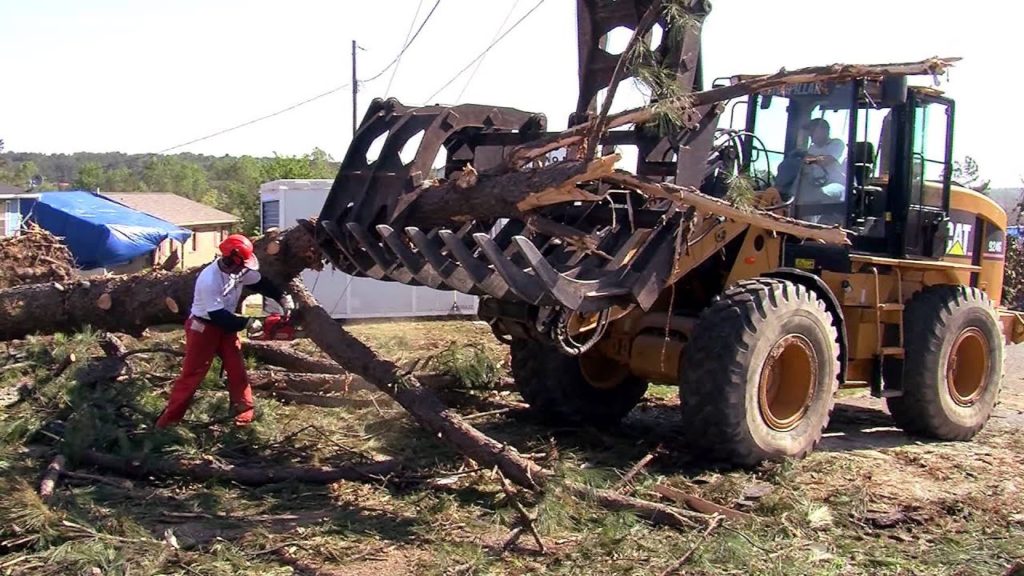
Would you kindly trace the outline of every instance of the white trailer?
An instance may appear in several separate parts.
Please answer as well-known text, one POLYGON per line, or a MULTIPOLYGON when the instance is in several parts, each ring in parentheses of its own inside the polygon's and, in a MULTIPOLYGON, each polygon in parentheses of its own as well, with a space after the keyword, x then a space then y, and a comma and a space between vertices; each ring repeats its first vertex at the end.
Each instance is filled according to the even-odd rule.
MULTIPOLYGON (((306 270, 302 275, 303 281, 319 302, 336 319, 436 317, 441 316, 475 316, 477 311, 477 298, 454 291, 441 291, 421 286, 417 287, 365 278, 357 278, 336 270, 329 265, 321 272, 306 270)), ((266 183, 260 186, 260 214, 262 230, 291 227, 300 219, 319 216, 333 180, 279 180, 266 183)))

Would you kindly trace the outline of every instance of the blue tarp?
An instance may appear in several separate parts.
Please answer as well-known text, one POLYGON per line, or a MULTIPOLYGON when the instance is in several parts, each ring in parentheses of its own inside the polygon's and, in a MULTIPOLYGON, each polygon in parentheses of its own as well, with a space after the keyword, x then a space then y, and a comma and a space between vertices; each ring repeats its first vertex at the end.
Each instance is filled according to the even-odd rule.
POLYGON ((90 192, 72 191, 43 193, 33 207, 33 218, 38 225, 64 240, 75 258, 78 266, 84 269, 112 266, 124 263, 156 249, 163 240, 170 238, 182 242, 191 236, 191 231, 109 200, 90 192))

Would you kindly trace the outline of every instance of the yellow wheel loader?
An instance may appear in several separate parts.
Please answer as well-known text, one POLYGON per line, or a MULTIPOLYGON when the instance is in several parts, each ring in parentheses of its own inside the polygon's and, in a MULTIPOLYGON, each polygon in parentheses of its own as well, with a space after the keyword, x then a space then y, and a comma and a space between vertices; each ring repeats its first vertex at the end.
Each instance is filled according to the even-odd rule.
MULTIPOLYGON (((468 213, 449 225, 422 228, 402 216, 432 180, 501 168, 511 148, 548 136, 544 114, 480 105, 407 107, 395 100, 374 100, 356 133, 317 223, 318 240, 335 267, 352 275, 479 295, 479 315, 510 348, 515 385, 532 409, 554 421, 607 425, 619 421, 642 399, 650 382, 679 386, 684 449, 745 465, 772 458, 801 457, 813 450, 827 425, 838 389, 864 387, 886 401, 896 424, 910 433, 948 440, 969 440, 986 424, 996 402, 1002 376, 1004 343, 1024 341, 1024 324, 1019 314, 1000 308, 1007 216, 992 200, 951 181, 955 105, 935 89, 910 86, 905 75, 781 86, 729 102, 697 107, 683 124, 667 132, 645 124, 604 134, 600 144, 636 150, 636 171, 579 186, 588 194, 537 210, 535 218, 488 218, 468 213), (649 183, 667 183, 699 191, 674 204, 646 191, 649 183), (750 192, 747 207, 726 203, 744 185, 750 192)), ((610 82, 618 57, 604 50, 606 34, 619 26, 636 27, 651 2, 578 0, 580 95, 570 126, 592 119, 596 94, 610 82)), ((682 90, 701 91, 700 23, 711 8, 707 2, 690 2, 691 26, 662 15, 660 41, 649 43, 650 58, 673 71, 682 90)), ((714 82, 724 87, 744 80, 739 76, 714 82)))

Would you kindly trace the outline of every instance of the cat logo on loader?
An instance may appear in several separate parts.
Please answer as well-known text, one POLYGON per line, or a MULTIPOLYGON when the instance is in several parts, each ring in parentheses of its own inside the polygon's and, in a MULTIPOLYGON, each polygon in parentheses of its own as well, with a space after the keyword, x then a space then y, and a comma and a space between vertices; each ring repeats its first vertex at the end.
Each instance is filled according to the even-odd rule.
POLYGON ((950 234, 947 243, 947 247, 946 254, 954 256, 967 256, 966 246, 969 246, 970 237, 973 225, 965 223, 957 223, 949 222, 950 234))

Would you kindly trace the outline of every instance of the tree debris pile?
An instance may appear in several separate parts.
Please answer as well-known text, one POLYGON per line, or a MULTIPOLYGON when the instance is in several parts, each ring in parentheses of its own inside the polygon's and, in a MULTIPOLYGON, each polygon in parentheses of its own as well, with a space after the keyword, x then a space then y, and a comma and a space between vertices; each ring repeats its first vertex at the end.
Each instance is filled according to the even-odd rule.
MULTIPOLYGON (((1024 504, 1009 487, 1024 471, 1018 455, 1024 444, 1017 428, 999 427, 972 444, 917 444, 860 432, 884 427, 889 417, 877 410, 844 405, 837 408, 832 444, 805 461, 772 465, 753 471, 724 471, 681 462, 658 447, 673 434, 663 423, 678 410, 674 399, 653 397, 618 431, 538 427, 507 392, 476 393, 451 409, 541 469, 559 471, 542 494, 515 486, 507 476, 468 458, 424 431, 383 394, 359 390, 361 401, 325 408, 259 395, 255 425, 241 430, 230 425, 225 391, 211 376, 182 426, 164 432, 151 429, 180 362, 180 330, 141 339, 84 332, 9 343, 0 388, 27 386, 0 414, 0 572, 15 574, 285 574, 411 574, 633 573, 641 562, 646 573, 817 572, 823 563, 844 562, 844 574, 875 574, 880 556, 912 573, 943 573, 966 554, 983 560, 986 573, 998 574, 1017 561, 1024 542, 1024 504), (684 528, 649 523, 632 509, 615 512, 579 491, 582 485, 647 502, 681 518, 684 528), (922 539, 932 543, 928 554, 919 554, 922 539), (64 371, 55 369, 75 357, 64 371)), ((403 354, 441 357, 447 346, 433 336, 440 332, 459 340, 489 342, 488 328, 472 322, 353 326, 353 333, 388 358, 403 354)), ((276 344, 282 354, 272 357, 261 343, 247 352, 252 357, 338 370, 321 357, 287 356, 296 346, 276 344)), ((258 360, 253 370, 288 375, 268 360, 258 360)), ((1012 407, 1024 408, 1018 386, 1006 396, 1012 407)), ((334 398, 352 399, 354 392, 334 389, 334 398)))
POLYGON ((77 274, 73 256, 65 245, 54 235, 34 224, 30 224, 20 235, 0 239, 0 290, 20 285, 56 282, 61 283, 74 279, 77 274))

